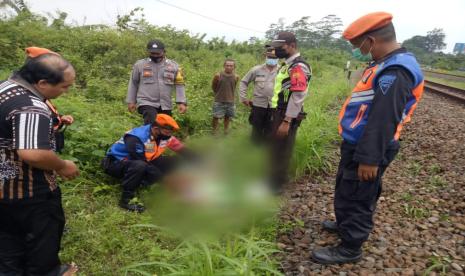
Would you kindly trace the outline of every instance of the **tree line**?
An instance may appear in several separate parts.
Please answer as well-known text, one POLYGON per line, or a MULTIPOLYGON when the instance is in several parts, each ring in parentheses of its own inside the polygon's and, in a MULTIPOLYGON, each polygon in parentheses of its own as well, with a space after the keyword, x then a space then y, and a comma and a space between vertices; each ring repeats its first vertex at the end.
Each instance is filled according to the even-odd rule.
MULTIPOLYGON (((140 35, 163 32, 172 34, 168 37, 175 43, 174 48, 182 50, 205 48, 212 51, 221 50, 227 58, 235 53, 260 53, 264 43, 273 39, 276 33, 285 30, 294 32, 299 42, 299 47, 303 49, 323 49, 323 52, 334 50, 346 52, 349 56, 351 49, 350 44, 341 37, 343 22, 337 15, 330 14, 316 21, 311 20, 311 16, 305 16, 287 25, 284 18, 280 18, 274 23, 270 24, 264 38, 252 37, 247 41, 233 41, 228 43, 224 37, 215 37, 205 41, 206 33, 191 35, 188 30, 177 30, 172 26, 157 27, 150 24, 145 18, 143 8, 138 7, 125 14, 116 16, 115 28, 107 25, 77 25, 71 26, 64 23, 68 16, 66 12, 58 11, 54 14, 47 14, 47 16, 41 16, 31 12, 25 0, 0 0, 0 9, 8 9, 14 12, 15 16, 3 15, 0 20, 11 23, 15 18, 18 20, 33 21, 42 26, 46 25, 56 31, 62 30, 81 29, 96 33, 115 31, 125 34, 130 33, 140 35), (179 39, 180 35, 184 39, 179 39)), ((403 41, 402 45, 415 54, 420 63, 425 66, 448 70, 465 70, 465 55, 461 54, 456 55, 440 52, 447 46, 444 42, 446 35, 442 29, 435 28, 424 35, 416 35, 403 41)), ((3 60, 12 61, 12 55, 18 50, 8 46, 18 46, 19 43, 12 43, 28 36, 29 30, 24 30, 25 34, 20 34, 20 38, 10 39, 8 35, 0 39, 6 47, 2 52, 0 60, 4 65, 3 60)), ((3 29, 2 33, 16 31, 12 29, 3 29)))
MULTIPOLYGON (((334 14, 330 14, 317 21, 311 21, 309 16, 305 16, 289 24, 285 24, 284 18, 279 18, 277 22, 270 24, 269 28, 266 32, 266 38, 271 40, 278 31, 288 30, 295 33, 301 47, 312 48, 324 48, 337 49, 350 52, 351 48, 350 44, 341 37, 343 23, 341 19, 334 14)), ((446 47, 445 40, 446 35, 442 28, 435 28, 424 35, 416 35, 402 42, 402 46, 415 54, 420 63, 424 66, 448 70, 465 70, 465 54, 446 54, 441 51, 446 47)))

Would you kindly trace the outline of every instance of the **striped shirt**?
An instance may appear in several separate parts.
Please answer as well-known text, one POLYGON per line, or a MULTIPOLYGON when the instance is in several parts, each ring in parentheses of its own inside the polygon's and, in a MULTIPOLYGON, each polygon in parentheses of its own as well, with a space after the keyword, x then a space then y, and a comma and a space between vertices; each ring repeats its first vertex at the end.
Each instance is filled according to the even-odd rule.
POLYGON ((47 171, 31 167, 26 163, 19 159, 17 151, 22 149, 31 150, 37 149, 48 150, 54 150, 55 146, 55 139, 53 133, 53 129, 51 112, 45 103, 43 97, 22 79, 16 78, 0 82, 0 203, 7 203, 21 200, 44 199, 48 197, 51 191, 56 189, 56 181, 54 171, 47 171))

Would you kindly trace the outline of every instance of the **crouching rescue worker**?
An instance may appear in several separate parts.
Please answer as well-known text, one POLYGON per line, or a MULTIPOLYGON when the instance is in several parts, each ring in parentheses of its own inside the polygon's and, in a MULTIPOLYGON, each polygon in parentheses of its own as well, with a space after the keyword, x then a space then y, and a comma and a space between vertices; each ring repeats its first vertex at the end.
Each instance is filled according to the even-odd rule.
POLYGON ((382 190, 381 179, 386 169, 398 152, 400 132, 404 123, 408 122, 422 95, 424 82, 422 72, 414 56, 398 45, 392 21, 392 15, 384 12, 377 12, 363 16, 355 21, 342 34, 353 46, 353 57, 362 61, 373 61, 365 70, 361 78, 344 104, 340 113, 339 131, 343 139, 341 147, 341 158, 336 177, 334 204, 336 222, 328 221, 323 222, 323 229, 339 233, 342 242, 337 246, 318 249, 313 252, 313 259, 320 263, 329 264, 353 262, 359 261, 362 256, 362 245, 368 238, 373 226, 373 217, 378 199, 382 190))
POLYGON ((176 137, 172 136, 173 132, 179 130, 177 122, 170 116, 166 114, 158 114, 155 119, 154 123, 135 128, 129 131, 121 138, 117 142, 112 145, 102 163, 105 173, 117 178, 121 178, 123 191, 119 206, 130 211, 143 212, 145 208, 142 204, 130 201, 135 197, 136 191, 138 187, 150 185, 157 181, 161 180, 163 176, 174 169, 178 163, 176 157, 163 155, 166 149, 179 153, 187 157, 192 154, 176 137))

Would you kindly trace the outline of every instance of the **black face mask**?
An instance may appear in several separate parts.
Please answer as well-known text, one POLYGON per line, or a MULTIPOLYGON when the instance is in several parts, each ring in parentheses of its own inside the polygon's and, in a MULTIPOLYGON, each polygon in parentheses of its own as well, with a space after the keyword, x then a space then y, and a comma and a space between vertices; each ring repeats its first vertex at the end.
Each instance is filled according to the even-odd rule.
POLYGON ((275 54, 277 58, 288 58, 289 56, 289 55, 283 48, 279 47, 277 48, 275 48, 275 54))
POLYGON ((164 57, 165 56, 153 57, 155 56, 150 56, 150 58, 153 62, 158 63, 162 61, 164 57))
POLYGON ((167 140, 171 138, 173 136, 169 135, 164 135, 160 133, 158 136, 161 140, 167 140))

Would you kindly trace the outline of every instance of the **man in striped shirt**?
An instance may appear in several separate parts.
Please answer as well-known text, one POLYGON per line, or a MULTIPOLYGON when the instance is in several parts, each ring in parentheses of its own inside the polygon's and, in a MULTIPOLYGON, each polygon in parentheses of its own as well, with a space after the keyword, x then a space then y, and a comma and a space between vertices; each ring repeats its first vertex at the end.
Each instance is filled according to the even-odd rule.
POLYGON ((74 83, 75 71, 70 63, 57 54, 50 51, 34 57, 29 56, 24 65, 9 79, 0 83, 0 275, 62 275, 76 268, 69 265, 61 265, 58 255, 65 220, 61 202, 61 194, 56 182, 57 175, 66 180, 76 178, 79 173, 77 166, 71 161, 62 159, 55 154, 55 143, 51 113, 44 100, 60 97, 74 83))

